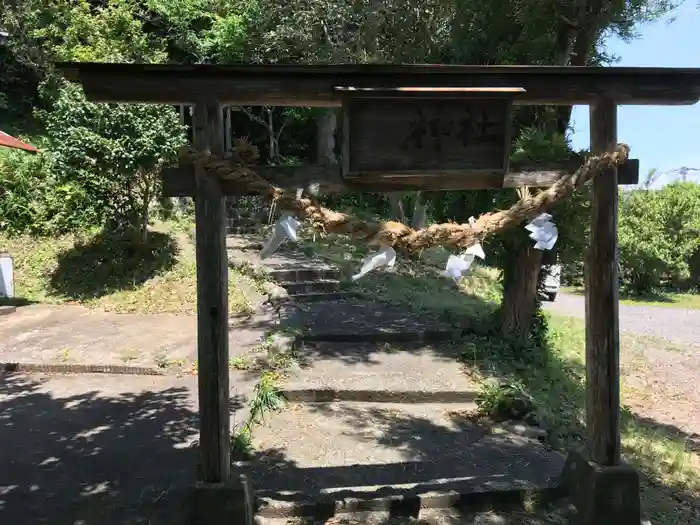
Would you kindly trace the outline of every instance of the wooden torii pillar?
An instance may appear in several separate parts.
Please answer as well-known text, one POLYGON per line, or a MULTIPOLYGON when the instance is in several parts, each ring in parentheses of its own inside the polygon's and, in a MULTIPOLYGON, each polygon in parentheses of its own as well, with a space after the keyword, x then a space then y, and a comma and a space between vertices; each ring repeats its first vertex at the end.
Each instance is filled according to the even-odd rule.
MULTIPOLYGON (((621 462, 620 396, 619 282, 618 267, 618 168, 614 167, 595 177, 592 183, 592 209, 590 242, 585 261, 586 398, 586 419, 588 458, 574 451, 569 454, 562 477, 563 485, 578 511, 580 523, 584 525, 639 525, 641 516, 639 475, 635 469, 621 462)), ((602 98, 590 105, 590 141, 592 154, 607 151, 617 143, 617 104, 613 99, 602 98)))
MULTIPOLYGON (((586 319, 586 407, 588 440, 592 460, 604 466, 618 466, 621 460, 620 427, 619 316, 619 280, 617 260, 618 244, 618 199, 617 166, 599 175, 592 182, 592 219, 589 251, 587 255, 585 275, 586 319)), ((601 153, 610 149, 617 143, 617 106, 614 101, 607 99, 590 106, 590 131, 591 149, 593 153, 601 153)))
MULTIPOLYGON (((200 425, 200 455, 199 480, 206 482, 218 483, 228 481, 230 474, 230 450, 229 379, 228 371, 229 349, 228 324, 228 266, 225 241, 226 229, 226 217, 225 200, 218 177, 208 175, 204 167, 198 164, 195 168, 196 190, 195 198, 197 297, 198 382, 200 425)), ((225 149, 223 131, 222 106, 214 101, 202 100, 195 104, 193 117, 194 145, 198 150, 223 157, 225 149)))

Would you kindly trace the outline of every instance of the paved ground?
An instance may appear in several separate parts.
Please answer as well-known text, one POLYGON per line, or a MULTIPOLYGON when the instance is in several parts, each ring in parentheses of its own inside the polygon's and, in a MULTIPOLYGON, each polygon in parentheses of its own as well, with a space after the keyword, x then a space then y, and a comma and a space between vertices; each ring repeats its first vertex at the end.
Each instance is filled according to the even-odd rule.
POLYGON ((318 302, 305 305, 293 305, 281 310, 282 321, 284 325, 303 331, 305 335, 328 340, 359 340, 361 336, 371 334, 385 334, 389 339, 400 334, 407 336, 405 340, 419 340, 432 334, 456 333, 454 325, 440 320, 436 314, 413 312, 402 306, 388 304, 376 301, 361 299, 338 299, 340 300, 318 302))
MULTIPOLYGON (((700 345, 700 310, 663 307, 620 304, 620 329, 624 331, 662 338, 686 344, 700 345)), ((585 307, 584 296, 560 293, 554 303, 545 303, 546 309, 563 315, 581 317, 585 316, 585 307)))
MULTIPOLYGON (((184 489, 195 479, 196 455, 192 445, 197 433, 196 376, 0 375, 0 523, 75 525, 178 525, 184 522, 184 489)), ((525 484, 540 482, 559 472, 562 460, 531 439, 513 435, 494 435, 467 420, 463 414, 474 406, 465 395, 447 405, 442 401, 415 403, 338 401, 313 405, 295 404, 253 435, 266 461, 255 481, 272 489, 295 491, 302 485, 312 492, 361 491, 373 485, 403 484, 424 487, 454 483, 489 484, 507 479, 525 484)), ((57 363, 82 362, 152 366, 162 359, 192 362, 196 346, 195 318, 183 316, 139 316, 104 314, 77 307, 30 306, 0 319, 0 361, 57 363)), ((645 361, 636 373, 630 362, 629 384, 652 397, 639 400, 638 412, 686 435, 690 446, 700 446, 700 394, 696 389, 700 359, 689 345, 700 341, 700 312, 621 305, 622 329, 690 344, 667 345, 636 343, 629 353, 645 361)), ((294 378, 296 389, 375 392, 407 384, 409 390, 474 391, 459 370, 448 346, 433 345, 431 352, 402 345, 317 343, 308 346, 303 353, 315 366, 294 378), (435 374, 420 373, 436 362, 435 374)), ((270 320, 233 320, 231 355, 247 351, 258 343, 270 320)), ((255 378, 241 373, 232 376, 232 406, 238 423, 255 378)), ((563 295, 547 307, 566 315, 583 316, 583 297, 563 295)), ((352 331, 362 328, 326 309, 321 316, 327 325, 352 331)), ((405 329, 413 324, 413 319, 397 317, 390 324, 405 329)), ((359 308, 360 318, 376 318, 375 310, 359 308)), ((299 326, 307 325, 308 311, 299 317, 299 326)))
MULTIPOLYGON (((15 312, 0 318, 0 363, 15 363, 121 365, 152 367, 166 371, 189 370, 197 359, 196 316, 163 314, 157 315, 119 314, 102 312, 78 306, 61 306, 33 305, 20 308, 15 312)), ((231 319, 230 355, 242 355, 255 349, 260 344, 265 332, 273 326, 273 317, 258 316, 248 319, 231 319)))
POLYGON ((56 376, 13 374, 0 377, 0 524, 35 525, 43 523, 54 525, 178 525, 183 523, 182 489, 196 477, 196 452, 192 447, 197 431, 196 377, 110 376, 106 375, 56 376))
POLYGON ((359 519, 335 516, 327 520, 303 519, 272 519, 258 518, 258 525, 570 525, 571 509, 564 503, 549 508, 536 510, 532 512, 504 511, 484 511, 476 512, 449 510, 420 509, 419 518, 391 516, 391 513, 379 512, 369 514, 359 519))
POLYGON ((467 415, 475 406, 470 404, 336 402, 292 405, 270 420, 269 424, 256 430, 254 439, 263 461, 250 470, 254 485, 262 495, 275 490, 273 499, 290 501, 331 496, 336 500, 357 497, 384 497, 412 491, 421 494, 437 491, 458 490, 469 493, 493 489, 511 489, 545 485, 560 475, 564 457, 546 450, 537 440, 508 433, 491 434, 488 428, 470 422, 467 415))
POLYGON ((448 344, 371 344, 315 342, 299 350, 305 366, 291 375, 282 388, 290 390, 290 398, 319 403, 294 403, 255 430, 253 437, 261 461, 248 470, 258 494, 270 497, 271 505, 282 505, 304 499, 371 497, 386 497, 402 493, 424 494, 435 491, 481 492, 490 488, 509 489, 545 485, 560 474, 564 458, 546 449, 531 433, 526 436, 513 431, 492 433, 493 429, 473 422, 469 416, 476 412, 475 398, 480 386, 465 374, 459 361, 459 350, 448 344))

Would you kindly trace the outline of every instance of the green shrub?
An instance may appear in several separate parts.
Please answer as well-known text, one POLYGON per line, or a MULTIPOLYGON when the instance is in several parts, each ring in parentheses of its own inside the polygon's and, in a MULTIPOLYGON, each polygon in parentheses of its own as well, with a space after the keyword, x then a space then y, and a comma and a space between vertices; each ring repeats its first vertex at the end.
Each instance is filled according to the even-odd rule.
POLYGON ((698 279, 700 240, 700 185, 686 182, 670 184, 659 190, 638 190, 621 195, 620 204, 619 242, 623 286, 631 293, 645 293, 661 287, 681 288, 698 279))
POLYGON ((49 153, 30 155, 24 152, 7 150, 0 154, 0 229, 3 233, 13 235, 24 233, 37 234, 54 234, 85 229, 92 224, 98 223, 99 211, 90 205, 90 194, 75 181, 68 180, 62 181, 55 176, 55 158, 49 153))

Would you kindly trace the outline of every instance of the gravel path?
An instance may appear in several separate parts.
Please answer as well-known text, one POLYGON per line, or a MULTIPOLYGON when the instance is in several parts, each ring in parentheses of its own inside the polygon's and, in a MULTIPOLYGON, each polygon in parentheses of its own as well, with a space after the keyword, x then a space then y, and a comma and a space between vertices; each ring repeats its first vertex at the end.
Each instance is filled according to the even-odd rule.
MULTIPOLYGON (((681 343, 700 346, 700 310, 683 309, 653 306, 643 306, 620 304, 620 330, 629 332, 662 338, 681 343)), ((584 317, 585 311, 584 296, 560 293, 554 303, 545 303, 545 309, 566 316, 584 317)))
MULTIPOLYGON (((620 304, 621 350, 621 362, 628 391, 623 402, 632 410, 639 422, 651 422, 660 432, 675 436, 684 436, 690 450, 700 450, 700 391, 697 387, 700 377, 700 353, 696 352, 700 344, 700 310, 620 304), (625 333, 636 337, 625 337, 625 333)), ((545 309, 567 316, 584 317, 584 297, 576 295, 561 294, 554 303, 546 303, 545 309)))

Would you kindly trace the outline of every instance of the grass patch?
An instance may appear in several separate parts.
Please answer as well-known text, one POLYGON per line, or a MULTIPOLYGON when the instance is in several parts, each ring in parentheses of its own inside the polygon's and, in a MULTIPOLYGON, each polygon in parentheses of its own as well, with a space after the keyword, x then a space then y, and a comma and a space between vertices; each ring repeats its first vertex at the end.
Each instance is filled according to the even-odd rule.
MULTIPOLYGON (((16 301, 56 304, 78 304, 119 313, 171 313, 192 314, 196 312, 196 271, 194 246, 192 240, 179 223, 160 223, 153 228, 145 245, 132 237, 98 232, 50 238, 0 236, 0 251, 7 251, 14 258, 16 301)), ((243 314, 252 312, 251 304, 242 289, 258 290, 259 286, 251 276, 230 269, 229 274, 229 307, 231 314, 243 314)))
POLYGON ((242 371, 249 370, 253 366, 253 362, 249 358, 245 356, 234 356, 229 359, 229 367, 233 369, 242 371))
MULTIPOLYGON (((444 269, 449 253, 441 248, 427 250, 416 260, 399 257, 393 271, 374 271, 352 284, 353 289, 367 296, 387 303, 404 305, 417 312, 433 312, 450 319, 481 318, 489 316, 497 307, 502 296, 502 289, 498 279, 499 271, 475 264, 458 286, 451 280, 438 276, 439 272, 444 269)), ((349 280, 352 275, 358 271, 364 258, 373 250, 364 243, 354 242, 342 236, 313 234, 304 233, 297 245, 289 244, 284 246, 283 250, 298 251, 336 265, 340 270, 343 278, 349 280)))
MULTIPOLYGON (((625 295, 620 295, 620 302, 624 304, 643 306, 649 306, 668 307, 690 309, 700 309, 700 292, 663 292, 651 293, 639 296, 625 295)), ((585 290, 581 287, 567 287, 562 289, 563 292, 579 295, 583 295, 585 290)))
MULTIPOLYGON (((544 347, 535 345, 516 347, 504 341, 474 336, 464 343, 463 358, 473 373, 484 380, 484 389, 479 399, 482 409, 498 418, 511 417, 513 412, 547 430, 549 441, 557 448, 568 449, 583 444, 584 428, 585 334, 583 320, 551 316, 548 342, 544 347)), ((640 414, 623 407, 622 420, 622 442, 625 459, 637 467, 643 475, 642 500, 646 517, 656 525, 689 525, 697 522, 700 509, 700 456, 686 446, 687 436, 660 423, 648 420, 640 414)), ((627 357, 635 360, 640 345, 651 343, 648 338, 641 342, 635 337, 623 336, 620 343, 624 361, 627 357)), ((622 404, 631 402, 636 394, 634 389, 627 387, 623 371, 622 384, 622 404)))
POLYGON ((237 461, 250 459, 254 451, 252 440, 253 430, 255 426, 263 423, 267 415, 283 409, 286 402, 283 394, 278 385, 279 373, 272 371, 264 371, 255 387, 254 394, 249 403, 249 415, 246 421, 232 432, 230 442, 232 460, 237 461))

